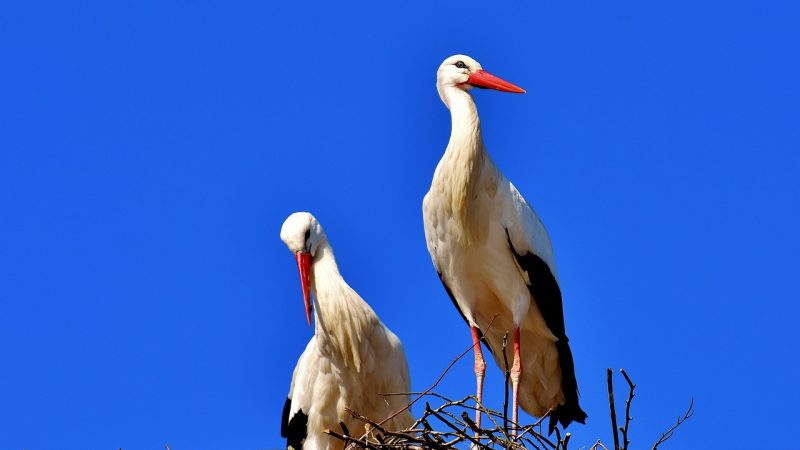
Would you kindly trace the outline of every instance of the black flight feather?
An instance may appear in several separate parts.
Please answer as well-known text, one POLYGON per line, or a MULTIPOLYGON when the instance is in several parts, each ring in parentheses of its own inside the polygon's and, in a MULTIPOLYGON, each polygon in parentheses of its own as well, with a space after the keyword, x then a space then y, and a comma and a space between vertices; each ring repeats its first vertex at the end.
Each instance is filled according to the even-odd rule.
POLYGON ((550 434, 555 429, 556 423, 560 423, 565 429, 573 420, 584 424, 588 415, 579 407, 577 385, 572 354, 565 331, 565 324, 563 312, 561 291, 555 278, 547 263, 538 256, 530 252, 521 255, 514 248, 506 228, 509 248, 521 269, 528 273, 529 280, 533 283, 528 285, 529 291, 542 315, 546 325, 557 338, 556 347, 562 374, 562 389, 566 402, 550 412, 549 430, 550 434))
POLYGON ((290 418, 289 416, 291 408, 291 399, 287 398, 283 410, 281 422, 281 436, 287 439, 287 449, 300 450, 307 435, 307 428, 308 416, 300 409, 290 418))

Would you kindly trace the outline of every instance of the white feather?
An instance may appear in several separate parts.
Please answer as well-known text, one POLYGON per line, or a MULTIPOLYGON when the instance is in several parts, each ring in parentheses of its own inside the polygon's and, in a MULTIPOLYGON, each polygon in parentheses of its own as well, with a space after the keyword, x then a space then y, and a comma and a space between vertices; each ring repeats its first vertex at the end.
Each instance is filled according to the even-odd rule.
MULTIPOLYGON (((293 232, 290 226, 281 238, 299 248, 297 235, 303 236, 310 223, 311 231, 309 238, 317 241, 312 264, 311 288, 315 308, 315 332, 298 362, 294 372, 289 394, 291 402, 289 419, 301 409, 308 417, 307 432, 303 450, 342 450, 342 442, 327 435, 323 431, 330 429, 340 431, 340 422, 344 423, 353 434, 361 434, 364 430, 363 424, 346 412, 347 408, 378 421, 385 419, 408 403, 408 396, 404 395, 386 397, 380 394, 410 391, 410 379, 405 354, 400 340, 379 319, 372 309, 344 280, 339 273, 331 247, 316 219, 309 215, 309 220, 293 220, 300 224, 293 232)), ((414 420, 408 410, 383 425, 390 429, 398 430, 408 427, 414 420)))
POLYGON ((549 236, 538 216, 517 190, 498 170, 485 150, 476 107, 462 80, 451 68, 456 60, 465 61, 473 69, 481 67, 461 54, 445 60, 440 69, 437 86, 440 96, 451 111, 452 131, 447 148, 435 171, 430 189, 423 201, 423 216, 427 245, 435 267, 450 290, 469 324, 483 330, 496 362, 502 367, 502 340, 505 333, 520 326, 523 370, 520 382, 520 406, 531 414, 541 415, 565 401, 561 386, 561 369, 555 344, 557 339, 547 326, 531 296, 528 285, 535 282, 518 264, 509 246, 509 240, 519 255, 534 253, 547 264, 557 281, 557 271, 549 236))

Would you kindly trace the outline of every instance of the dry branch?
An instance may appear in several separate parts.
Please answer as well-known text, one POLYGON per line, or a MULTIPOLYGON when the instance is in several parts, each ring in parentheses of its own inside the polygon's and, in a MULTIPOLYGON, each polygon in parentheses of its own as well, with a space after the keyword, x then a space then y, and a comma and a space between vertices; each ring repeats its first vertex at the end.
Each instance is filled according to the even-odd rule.
POLYGON ((690 404, 683 416, 678 418, 675 424, 672 425, 668 430, 663 433, 659 439, 653 446, 651 450, 656 450, 660 444, 664 443, 673 436, 675 431, 678 427, 692 416, 694 412, 693 405, 693 399, 691 399, 690 404))
POLYGON ((615 402, 613 388, 613 373, 611 368, 607 368, 607 381, 608 399, 610 411, 610 416, 613 440, 614 444, 614 450, 620 450, 615 406, 615 402))
MULTIPOLYGON (((432 386, 422 392, 392 393, 383 395, 408 395, 416 397, 402 411, 421 399, 426 398, 424 413, 406 430, 390 430, 385 427, 386 421, 398 413, 379 421, 361 415, 354 411, 346 410, 352 417, 363 423, 368 431, 360 436, 353 436, 342 423, 342 431, 327 430, 328 435, 345 442, 345 450, 454 450, 468 444, 471 450, 567 450, 572 438, 571 433, 563 433, 556 427, 554 440, 542 433, 542 423, 548 414, 529 425, 517 424, 510 420, 505 405, 503 411, 495 411, 478 402, 475 396, 468 396, 459 400, 450 399, 433 391, 449 370, 462 356, 472 349, 472 346, 452 361, 432 386), (469 416, 476 411, 487 417, 491 425, 480 428, 469 416), (520 431, 517 437, 508 433, 509 424, 520 431), (441 403, 435 407, 431 405, 431 401, 441 403)), ((615 449, 628 450, 630 441, 628 437, 631 415, 631 406, 636 386, 624 370, 620 370, 629 387, 625 408, 624 426, 617 427, 613 388, 613 372, 608 368, 607 376, 609 403, 615 449), (619 441, 618 432, 622 433, 622 447, 619 441)), ((687 410, 669 429, 662 434, 651 450, 657 450, 659 446, 671 438, 678 427, 693 415, 693 400, 687 410)), ((588 450, 610 450, 599 439, 588 450)))
POLYGON ((632 419, 630 412, 631 406, 632 401, 635 395, 634 392, 636 386, 631 380, 624 369, 619 369, 628 384, 629 388, 629 392, 628 396, 626 400, 625 417, 625 421, 624 426, 619 429, 622 433, 623 441, 623 450, 628 450, 628 448, 630 441, 628 437, 629 424, 632 419))

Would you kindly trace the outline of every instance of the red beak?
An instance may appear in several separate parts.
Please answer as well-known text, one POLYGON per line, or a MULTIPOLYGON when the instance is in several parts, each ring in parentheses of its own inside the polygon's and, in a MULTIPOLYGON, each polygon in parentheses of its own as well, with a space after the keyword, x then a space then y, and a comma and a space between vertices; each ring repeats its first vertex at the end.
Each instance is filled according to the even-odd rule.
POLYGON ((525 90, 517 86, 487 72, 483 70, 479 70, 472 73, 467 82, 477 87, 493 89, 505 92, 516 93, 525 93, 525 90))
POLYGON ((311 312, 312 308, 310 300, 310 294, 309 290, 310 284, 310 272, 311 256, 309 252, 301 252, 296 252, 296 259, 300 276, 302 290, 306 315, 309 326, 311 325, 311 312))

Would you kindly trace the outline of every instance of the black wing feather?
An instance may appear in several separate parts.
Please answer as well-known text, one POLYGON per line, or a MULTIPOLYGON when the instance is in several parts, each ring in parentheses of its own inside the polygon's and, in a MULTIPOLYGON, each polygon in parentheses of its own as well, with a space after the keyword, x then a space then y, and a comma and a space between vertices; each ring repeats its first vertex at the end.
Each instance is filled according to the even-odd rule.
POLYGON ((565 403, 560 405, 550 413, 549 430, 551 434, 558 422, 565 428, 573 421, 584 423, 588 415, 581 409, 578 400, 578 389, 575 374, 573 357, 565 331, 565 324, 563 312, 561 291, 555 278, 547 263, 538 256, 530 252, 521 255, 514 248, 506 228, 509 247, 522 270, 526 271, 531 282, 528 286, 529 291, 542 315, 546 325, 557 338, 556 344, 562 375, 562 388, 565 398, 565 403))
POLYGON ((283 410, 281 422, 281 436, 287 439, 287 449, 300 450, 307 435, 307 428, 308 416, 302 410, 298 410, 290 419, 289 415, 291 410, 291 399, 287 397, 283 410))

